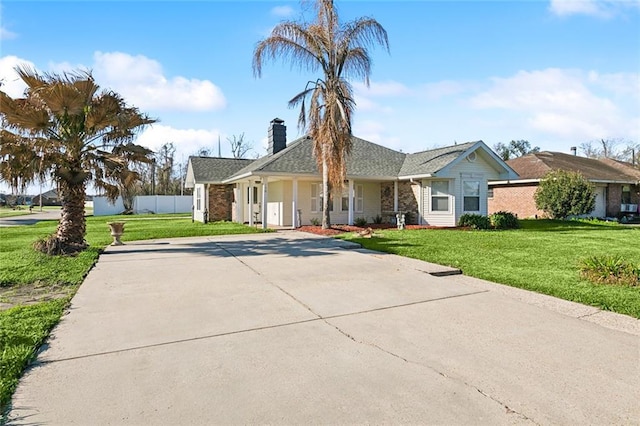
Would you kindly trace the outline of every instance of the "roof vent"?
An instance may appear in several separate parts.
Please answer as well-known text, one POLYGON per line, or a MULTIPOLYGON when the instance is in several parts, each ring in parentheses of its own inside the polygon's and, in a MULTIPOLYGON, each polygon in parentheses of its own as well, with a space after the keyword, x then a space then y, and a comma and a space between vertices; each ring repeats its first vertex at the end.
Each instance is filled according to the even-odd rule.
POLYGON ((475 162, 477 158, 477 155, 475 151, 472 152, 467 155, 467 160, 470 162, 475 162))

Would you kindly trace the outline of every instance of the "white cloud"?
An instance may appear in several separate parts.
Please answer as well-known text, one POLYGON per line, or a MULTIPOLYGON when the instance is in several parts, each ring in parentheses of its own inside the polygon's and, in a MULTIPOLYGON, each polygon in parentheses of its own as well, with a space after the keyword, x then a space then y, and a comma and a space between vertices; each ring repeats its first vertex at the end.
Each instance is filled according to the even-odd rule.
POLYGON ((640 7, 640 0, 551 0, 549 7, 551 13, 558 16, 585 15, 603 18, 610 18, 618 14, 623 13, 630 8, 636 8, 640 7))
POLYGON ((14 56, 6 56, 0 58, 0 79, 2 82, 1 90, 3 91, 13 98, 20 97, 22 96, 27 86, 17 75, 14 68, 18 65, 22 65, 33 68, 35 67, 33 63, 27 60, 14 56))
POLYGON ((1 26, 0 27, 0 40, 8 40, 13 39, 17 37, 17 34, 6 29, 5 27, 1 26))
POLYGON ((595 71, 590 71, 588 74, 588 79, 589 83, 599 86, 618 95, 628 96, 632 96, 636 98, 640 98, 640 73, 623 73, 601 74, 595 71))
POLYGON ((450 80, 444 80, 439 82, 426 84, 420 88, 419 92, 424 95, 427 99, 431 100, 435 100, 459 94, 466 90, 465 85, 461 82, 450 80))
POLYGON ((469 103, 473 108, 485 110, 499 109, 513 115, 515 120, 520 120, 524 131, 544 132, 554 137, 580 140, 604 137, 622 136, 637 139, 639 131, 633 129, 630 123, 637 121, 640 111, 620 108, 624 100, 617 103, 612 100, 613 90, 620 90, 619 85, 632 77, 625 75, 600 75, 575 70, 548 69, 539 71, 521 71, 509 78, 492 78, 492 87, 472 98, 469 103), (597 93, 596 89, 610 89, 597 93))
POLYGON ((398 137, 391 136, 387 128, 380 121, 368 120, 359 120, 354 123, 354 134, 363 139, 395 149, 401 149, 403 148, 398 137))
POLYGON ((282 18, 286 18, 291 17, 294 13, 294 9, 291 7, 287 5, 283 6, 277 6, 271 9, 271 15, 276 16, 282 18))
POLYGON ((109 52, 105 53, 97 51, 94 55, 93 73, 103 88, 110 88, 121 94, 129 103, 143 110, 207 111, 223 109, 226 105, 226 101, 221 89, 210 81, 206 80, 190 79, 180 76, 169 78, 164 75, 161 64, 154 60, 141 55, 134 56, 120 52, 109 52))
POLYGON ((170 142, 174 143, 176 150, 176 154, 178 159, 182 156, 186 158, 196 152, 201 148, 217 149, 218 140, 219 136, 224 142, 224 138, 217 129, 206 130, 204 129, 179 129, 157 123, 146 128, 136 139, 135 143, 156 151, 163 145, 170 142))
POLYGON ((356 93, 373 97, 405 96, 411 94, 411 92, 408 87, 401 83, 394 81, 387 81, 383 82, 370 82, 369 88, 363 83, 357 82, 353 84, 354 89, 356 93))

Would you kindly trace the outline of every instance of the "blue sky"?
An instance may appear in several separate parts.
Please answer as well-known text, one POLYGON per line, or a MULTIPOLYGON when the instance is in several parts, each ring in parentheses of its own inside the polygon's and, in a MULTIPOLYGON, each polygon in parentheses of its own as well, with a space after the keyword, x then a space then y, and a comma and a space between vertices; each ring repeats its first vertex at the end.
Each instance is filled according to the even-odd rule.
MULTIPOLYGON (((366 15, 377 19, 389 33, 390 55, 381 49, 372 50, 373 66, 370 88, 355 81, 357 111, 353 121, 355 135, 392 148, 410 152, 481 139, 489 145, 523 138, 545 150, 569 152, 571 146, 602 138, 620 138, 640 143, 640 1, 599 0, 554 1, 336 1, 343 21, 366 15)), ((80 68, 91 69, 99 84, 120 93, 132 104, 160 121, 139 136, 138 143, 154 148, 173 141, 178 148, 178 161, 202 147, 216 148, 221 136, 223 157, 231 155, 226 138, 244 132, 246 140, 254 144, 254 154, 263 155, 269 121, 278 116, 286 121, 289 141, 300 135, 296 126, 298 111, 287 108, 287 101, 315 76, 279 63, 267 63, 261 79, 254 78, 251 67, 253 48, 283 19, 312 18, 310 4, 290 1, 69 1, 1 1, 0 77, 8 94, 18 95, 23 89, 11 70, 17 63, 29 63, 41 71, 56 72, 80 68)))

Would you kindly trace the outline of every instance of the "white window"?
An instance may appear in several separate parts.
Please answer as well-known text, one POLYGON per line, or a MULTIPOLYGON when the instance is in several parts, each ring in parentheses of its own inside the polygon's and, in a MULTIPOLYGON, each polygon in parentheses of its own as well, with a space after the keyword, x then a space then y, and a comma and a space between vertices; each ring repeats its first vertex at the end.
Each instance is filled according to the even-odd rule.
POLYGON ((247 204, 250 204, 252 199, 251 198, 251 190, 253 190, 253 203, 256 204, 258 203, 258 190, 257 186, 252 186, 254 187, 248 187, 247 190, 247 204))
POLYGON ((196 188, 196 210, 199 211, 201 210, 202 200, 201 202, 202 196, 202 187, 198 186, 196 188))
POLYGON ((480 212, 480 182, 476 181, 464 180, 463 183, 463 208, 465 212, 480 212))
MULTIPOLYGON (((319 212, 323 211, 323 187, 322 183, 311 183, 311 212, 319 212)), ((333 211, 333 202, 330 196, 329 203, 329 211, 333 211)))
POLYGON ((431 211, 436 212, 449 212, 449 181, 431 181, 431 211))
MULTIPOLYGON (((363 201, 364 195, 363 185, 357 184, 354 187, 354 195, 353 202, 354 212, 363 213, 364 209, 363 201)), ((349 202, 348 197, 348 188, 344 188, 341 200, 341 211, 348 211, 348 206, 349 202)))
POLYGON ((311 211, 313 212, 317 212, 321 211, 321 202, 318 201, 321 199, 321 190, 322 184, 312 183, 311 186, 311 211))

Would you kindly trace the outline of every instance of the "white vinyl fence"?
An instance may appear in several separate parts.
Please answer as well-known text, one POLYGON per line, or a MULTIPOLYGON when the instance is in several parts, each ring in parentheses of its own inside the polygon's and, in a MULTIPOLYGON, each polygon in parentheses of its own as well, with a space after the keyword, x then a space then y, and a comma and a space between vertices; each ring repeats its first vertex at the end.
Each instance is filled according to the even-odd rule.
MULTIPOLYGON (((192 196, 177 196, 154 195, 150 196, 136 196, 134 199, 133 209, 135 214, 154 213, 191 213, 192 209, 192 196)), ((94 197, 93 202, 93 212, 94 216, 100 216, 120 214, 124 211, 124 206, 120 196, 114 203, 110 203, 106 197, 94 197)))

